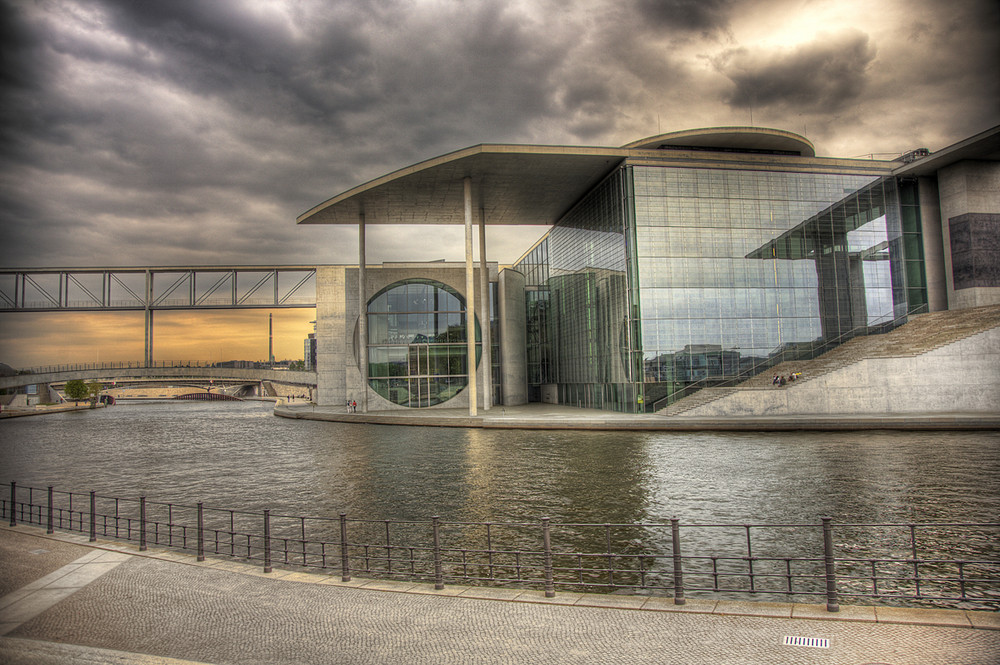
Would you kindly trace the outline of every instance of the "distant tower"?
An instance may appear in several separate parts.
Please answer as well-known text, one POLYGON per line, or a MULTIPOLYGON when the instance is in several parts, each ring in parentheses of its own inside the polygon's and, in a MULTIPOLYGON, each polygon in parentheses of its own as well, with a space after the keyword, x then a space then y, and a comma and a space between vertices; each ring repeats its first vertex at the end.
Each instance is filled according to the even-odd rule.
POLYGON ((269 313, 269 352, 268 350, 269 363, 273 366, 275 359, 273 353, 273 313, 269 313))

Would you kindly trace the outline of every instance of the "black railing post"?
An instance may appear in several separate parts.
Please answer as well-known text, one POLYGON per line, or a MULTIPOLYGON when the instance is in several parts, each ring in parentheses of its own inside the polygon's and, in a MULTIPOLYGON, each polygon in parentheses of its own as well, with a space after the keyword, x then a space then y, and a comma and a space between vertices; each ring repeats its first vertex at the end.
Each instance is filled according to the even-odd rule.
POLYGON ((198 501, 197 506, 197 561, 202 562, 205 560, 204 544, 204 532, 203 509, 203 503, 198 501))
POLYGON ((342 582, 350 582, 351 580, 347 534, 347 513, 340 513, 340 538, 342 577, 342 582))
POLYGON ((48 486, 48 495, 47 518, 47 534, 54 534, 54 516, 53 499, 54 491, 53 486, 48 486))
POLYGON ((542 517, 543 532, 544 562, 545 586, 544 590, 546 598, 553 598, 555 594, 553 578, 553 564, 550 533, 550 517, 542 517))
POLYGON ((139 551, 147 551, 147 528, 146 505, 146 497, 140 497, 140 542, 139 551))
POLYGON ((264 573, 272 573, 270 543, 270 510, 264 510, 264 573))
POLYGON ((674 605, 684 605, 686 602, 684 595, 682 561, 679 526, 679 518, 671 518, 671 533, 673 556, 674 588, 674 605))
POLYGON ((97 539, 96 534, 96 492, 92 490, 90 493, 90 536, 89 538, 90 542, 96 542, 97 539))
POLYGON ((433 551, 435 574, 435 590, 440 590, 444 589, 442 561, 441 556, 439 527, 440 521, 438 516, 432 517, 433 543, 433 551))
POLYGON ((15 513, 16 497, 16 481, 11 481, 10 498, 10 521, 9 525, 12 527, 16 527, 16 517, 15 513))
POLYGON ((834 555, 834 548, 832 528, 832 519, 828 517, 822 518, 826 585, 827 609, 830 612, 839 612, 836 573, 836 567, 834 555))

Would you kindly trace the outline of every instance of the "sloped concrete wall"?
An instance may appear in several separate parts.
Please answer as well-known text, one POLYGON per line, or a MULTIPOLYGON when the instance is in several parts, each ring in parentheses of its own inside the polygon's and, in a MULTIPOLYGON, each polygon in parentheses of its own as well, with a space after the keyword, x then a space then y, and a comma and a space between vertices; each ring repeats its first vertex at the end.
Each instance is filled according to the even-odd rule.
POLYGON ((742 390, 684 413, 684 417, 815 415, 859 415, 965 413, 1000 414, 1000 328, 995 328, 916 357, 867 359, 820 377, 781 388, 776 387, 742 390))

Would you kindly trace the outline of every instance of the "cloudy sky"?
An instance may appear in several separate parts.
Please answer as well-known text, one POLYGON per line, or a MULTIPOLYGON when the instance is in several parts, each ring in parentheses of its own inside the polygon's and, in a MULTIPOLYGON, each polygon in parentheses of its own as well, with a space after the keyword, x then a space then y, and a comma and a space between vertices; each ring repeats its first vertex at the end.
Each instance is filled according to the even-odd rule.
MULTIPOLYGON (((354 185, 428 157, 483 142, 616 146, 661 132, 718 125, 770 126, 803 133, 823 156, 894 155, 916 147, 941 148, 1000 122, 1000 5, 993 0, 504 0, 86 0, 0 0, 0 49, 2 53, 0 263, 1 267, 341 263, 355 258, 357 229, 294 225, 296 215, 354 185)), ((449 228, 440 241, 426 243, 426 231, 380 226, 369 231, 368 260, 462 258, 462 230, 449 228)), ((509 262, 526 249, 525 235, 490 229, 491 258, 509 262)))

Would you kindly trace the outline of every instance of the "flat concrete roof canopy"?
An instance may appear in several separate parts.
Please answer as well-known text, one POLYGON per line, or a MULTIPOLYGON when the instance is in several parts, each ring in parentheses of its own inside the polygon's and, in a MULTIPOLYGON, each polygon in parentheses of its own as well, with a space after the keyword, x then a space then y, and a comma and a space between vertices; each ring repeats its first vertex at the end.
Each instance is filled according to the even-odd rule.
POLYGON ((473 207, 484 209, 486 223, 494 225, 552 225, 627 156, 628 151, 616 148, 482 144, 444 155, 410 166, 353 188, 328 200, 299 216, 296 221, 301 224, 358 224, 360 215, 364 213, 366 224, 465 224, 463 178, 472 177, 473 207))
POLYGON ((716 127, 677 131, 646 138, 627 144, 623 148, 648 150, 689 148, 711 150, 751 151, 765 153, 779 152, 796 154, 807 157, 815 157, 815 150, 813 144, 802 136, 791 132, 776 129, 755 127, 716 127))
POLYGON ((464 178, 471 177, 473 186, 473 207, 484 209, 486 225, 552 225, 593 187, 625 159, 642 151, 669 149, 750 152, 815 156, 814 146, 802 136, 782 130, 751 127, 718 127, 673 132, 636 141, 620 148, 494 144, 480 144, 414 164, 348 190, 314 207, 297 218, 299 224, 358 224, 363 213, 367 224, 464 224, 464 178))
POLYGON ((957 143, 953 144, 903 166, 897 167, 894 171, 894 175, 901 176, 932 176, 940 169, 963 160, 975 160, 996 161, 1000 160, 1000 124, 977 134, 957 143))

